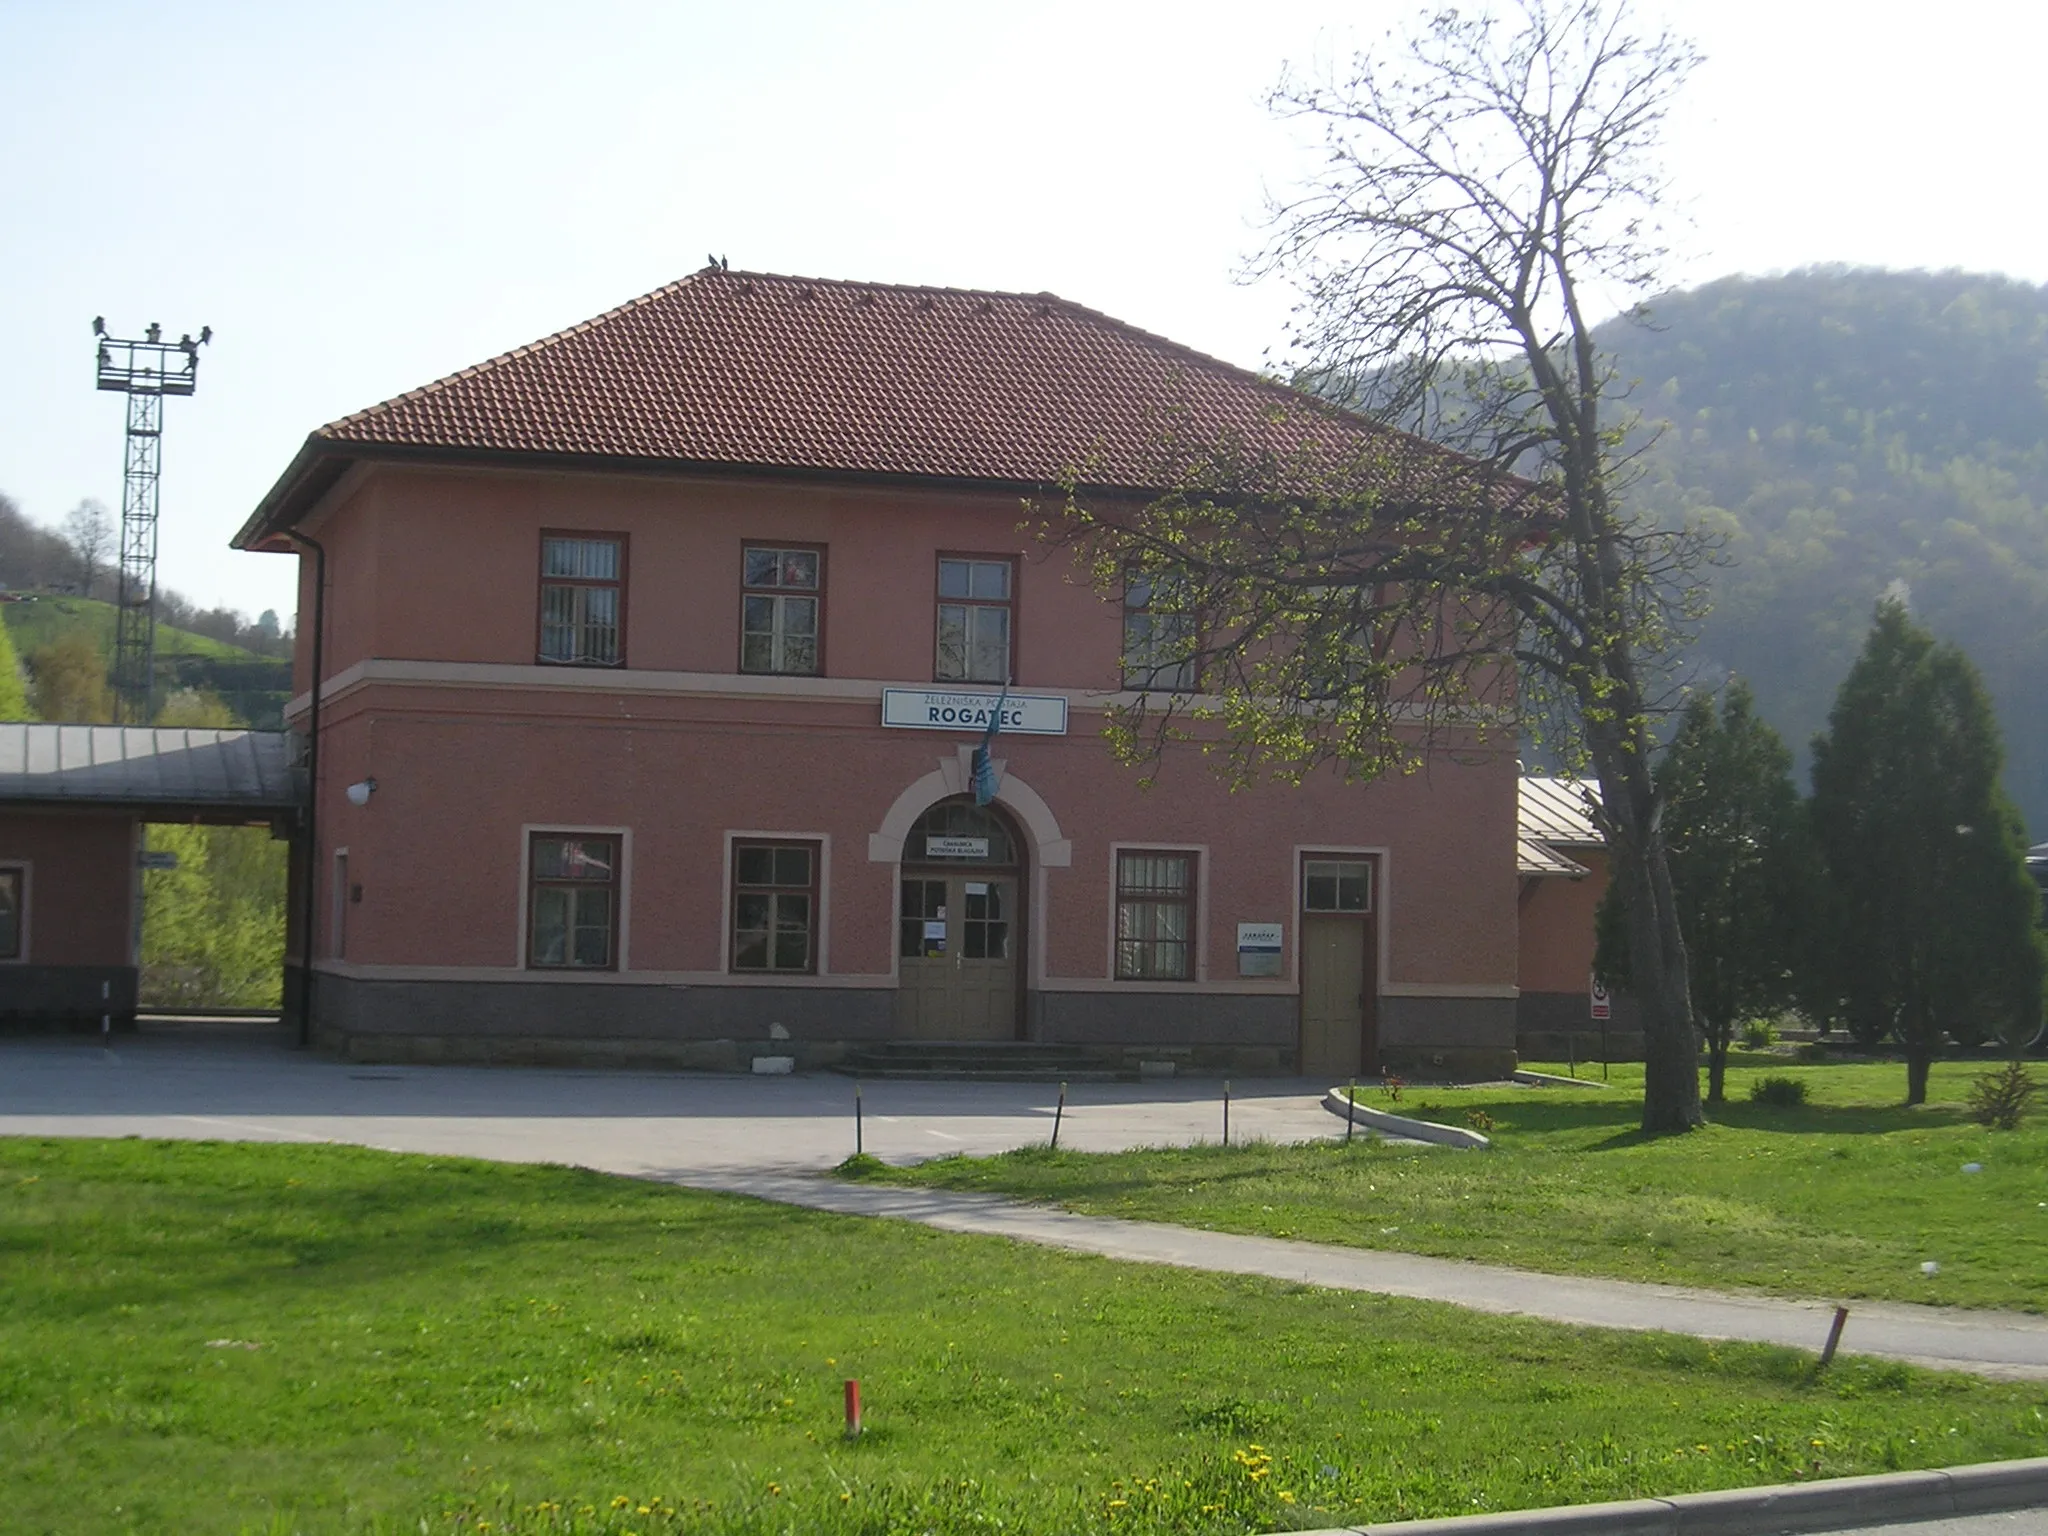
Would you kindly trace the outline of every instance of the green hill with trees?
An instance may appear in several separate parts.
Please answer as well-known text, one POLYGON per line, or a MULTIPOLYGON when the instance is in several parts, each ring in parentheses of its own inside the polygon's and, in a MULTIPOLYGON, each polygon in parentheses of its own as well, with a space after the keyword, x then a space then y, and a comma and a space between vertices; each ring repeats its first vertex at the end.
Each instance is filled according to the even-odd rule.
MULTIPOLYGON (((196 689, 222 698, 239 721, 261 728, 279 729, 288 695, 290 662, 284 658, 260 655, 237 644, 160 622, 155 632, 159 696, 196 689)), ((81 637, 87 638, 102 668, 114 649, 115 605, 91 598, 40 594, 17 596, 0 603, 0 616, 15 653, 34 671, 39 657, 81 637)))
POLYGON ((1724 532, 1726 565, 1713 573, 1715 604, 1690 661, 1705 684, 1736 672, 1751 683, 1759 710, 1804 758, 1868 630, 1874 603, 1887 592, 1907 600, 1917 620, 1976 662, 1994 699, 2008 750, 2007 786, 2036 837, 2048 836, 2048 473, 2048 289, 1984 275, 1825 268, 1766 278, 1729 278, 1655 301, 1648 326, 1613 323, 1602 332, 1646 417, 1663 430, 1645 450, 1636 499, 1666 516, 1699 515, 1724 532))

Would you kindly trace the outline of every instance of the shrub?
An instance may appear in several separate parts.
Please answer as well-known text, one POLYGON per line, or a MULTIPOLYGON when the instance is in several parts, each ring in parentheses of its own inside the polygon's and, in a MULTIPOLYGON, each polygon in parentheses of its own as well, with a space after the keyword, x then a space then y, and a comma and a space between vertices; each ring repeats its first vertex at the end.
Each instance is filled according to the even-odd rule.
POLYGON ((2030 1102, 2039 1091, 2039 1085, 2020 1062, 2014 1060, 1998 1071, 1985 1073, 1972 1082, 1967 1101, 1970 1112, 1977 1122, 1989 1128, 2008 1130, 2017 1129, 2028 1111, 2030 1102))
POLYGON ((1742 1041, 1746 1048, 1754 1050, 1766 1049, 1778 1042, 1778 1033, 1773 1023, 1766 1019, 1752 1019, 1743 1026, 1742 1041))
POLYGON ((1769 1076, 1753 1080, 1748 1091, 1752 1102, 1778 1107, 1798 1107, 1805 1104, 1807 1097, 1807 1083, 1801 1079, 1779 1076, 1769 1076))
POLYGON ((1492 1133, 1496 1128, 1496 1122, 1483 1108, 1474 1107, 1466 1110, 1464 1116, 1465 1123, 1468 1128, 1483 1133, 1492 1133))

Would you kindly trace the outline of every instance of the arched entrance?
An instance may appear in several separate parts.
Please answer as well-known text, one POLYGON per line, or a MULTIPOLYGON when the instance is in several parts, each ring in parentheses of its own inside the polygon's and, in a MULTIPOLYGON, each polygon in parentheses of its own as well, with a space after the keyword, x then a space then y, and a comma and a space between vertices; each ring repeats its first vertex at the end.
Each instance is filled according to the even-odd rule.
POLYGON ((1025 842, 1008 816, 995 807, 978 806, 968 796, 954 796, 931 805, 913 824, 904 840, 899 882, 897 1031, 901 1037, 938 1040, 1011 1040, 1019 1037, 1026 875, 1025 842))

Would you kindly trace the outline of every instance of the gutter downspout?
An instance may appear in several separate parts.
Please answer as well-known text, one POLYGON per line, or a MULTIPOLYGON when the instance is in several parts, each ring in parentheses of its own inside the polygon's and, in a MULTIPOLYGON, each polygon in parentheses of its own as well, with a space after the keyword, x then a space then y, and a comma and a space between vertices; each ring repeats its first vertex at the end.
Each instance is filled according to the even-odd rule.
POLYGON ((293 529, 288 536, 296 543, 312 550, 315 558, 315 582, 307 761, 309 791, 305 825, 306 862, 302 900, 302 943, 297 1046, 303 1050, 311 1044, 311 1013, 319 868, 318 854, 319 762, 321 701, 324 661, 324 615, 326 580, 326 551, 318 541, 293 529))

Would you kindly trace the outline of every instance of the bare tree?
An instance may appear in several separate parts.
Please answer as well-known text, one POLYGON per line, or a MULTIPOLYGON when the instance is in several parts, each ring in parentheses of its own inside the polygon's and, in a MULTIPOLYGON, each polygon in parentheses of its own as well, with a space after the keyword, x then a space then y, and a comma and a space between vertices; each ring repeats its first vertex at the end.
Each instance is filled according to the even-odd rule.
POLYGON ((63 536, 77 559, 80 572, 80 593, 87 597, 91 596, 103 562, 113 545, 114 531, 108 509, 96 499, 83 500, 67 514, 63 527, 63 536))
POLYGON ((1136 616, 1140 699, 1116 718, 1119 744, 1138 757, 1179 735, 1206 734, 1240 775, 1262 764, 1296 775, 1324 763, 1370 778, 1512 731, 1517 674, 1523 712, 1557 722, 1602 789, 1599 813, 1623 901, 1647 1048, 1644 1130, 1682 1131, 1702 1120, 1686 964, 1651 769, 1655 716, 1672 704, 1666 667, 1701 601, 1702 538, 1634 518, 1624 506, 1622 390, 1594 342, 1595 305, 1633 302, 1652 285, 1661 253, 1654 151, 1668 106, 1697 56, 1683 40, 1634 28, 1624 2, 1521 0, 1508 18, 1441 10, 1399 42, 1313 79, 1289 75, 1272 96, 1275 110, 1321 127, 1326 159, 1312 185, 1273 210, 1271 243, 1256 270, 1291 281, 1302 293, 1296 342, 1314 391, 1430 440, 1364 432, 1355 419, 1296 400, 1248 431, 1204 431, 1196 408, 1164 424, 1162 495, 1141 507, 1072 493, 1047 533, 1075 545, 1136 616))

